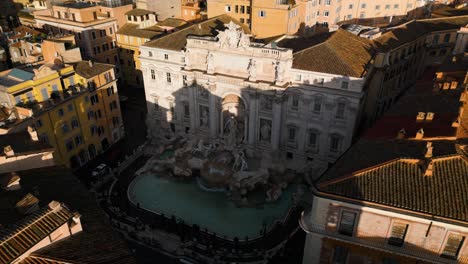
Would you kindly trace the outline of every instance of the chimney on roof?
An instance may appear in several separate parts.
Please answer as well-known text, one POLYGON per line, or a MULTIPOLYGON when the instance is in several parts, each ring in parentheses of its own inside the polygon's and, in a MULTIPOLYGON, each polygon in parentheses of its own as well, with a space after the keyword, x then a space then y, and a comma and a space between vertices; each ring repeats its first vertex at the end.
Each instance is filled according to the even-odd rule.
POLYGON ((426 147, 425 158, 432 158, 433 154, 433 149, 432 142, 427 142, 426 147))
POLYGON ((417 139, 422 139, 424 136, 424 132, 423 128, 422 128, 418 130, 415 137, 417 139))
POLYGON ((88 61, 89 67, 93 67, 93 63, 92 60, 90 60, 88 61))
POLYGON ((404 139, 406 135, 406 132, 404 128, 400 129, 397 135, 397 139, 404 139))
POLYGON ((452 62, 455 63, 457 62, 457 56, 453 56, 452 58, 452 62))
POLYGON ((433 160, 429 161, 426 167, 426 169, 424 175, 425 176, 432 176, 433 174, 433 161, 431 161, 433 160))
POLYGON ((80 214, 77 212, 75 212, 72 219, 74 220, 72 221, 76 224, 80 223, 81 214, 80 214))
POLYGON ((11 157, 15 155, 14 151, 11 146, 12 145, 9 145, 5 146, 3 151, 4 153, 7 157, 11 157))
POLYGON ((48 205, 49 208, 53 210, 57 210, 61 208, 61 204, 57 201, 51 201, 48 205))
POLYGON ((425 112, 418 112, 416 119, 417 121, 421 121, 425 120, 426 114, 425 112))
POLYGON ((36 131, 30 126, 28 126, 27 130, 30 136, 33 141, 37 141, 39 140, 38 138, 37 131, 36 131))
POLYGON ((432 121, 434 119, 434 115, 436 115, 432 112, 428 112, 427 111, 425 120, 428 121, 432 121))

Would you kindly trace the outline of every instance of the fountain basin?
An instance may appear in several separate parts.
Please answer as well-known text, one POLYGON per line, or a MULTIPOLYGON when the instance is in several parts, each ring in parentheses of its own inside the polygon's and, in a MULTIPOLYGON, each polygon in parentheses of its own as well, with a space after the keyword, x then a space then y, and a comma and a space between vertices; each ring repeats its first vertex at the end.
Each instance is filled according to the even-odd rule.
POLYGON ((297 186, 293 185, 287 188, 278 200, 272 203, 266 203, 260 208, 237 208, 234 203, 228 200, 224 192, 207 192, 200 189, 195 181, 187 182, 177 182, 151 175, 140 175, 129 186, 128 193, 128 197, 131 203, 135 206, 139 203, 140 208, 152 212, 169 216, 173 215, 178 218, 182 219, 185 223, 199 225, 202 229, 207 228, 209 232, 214 232, 221 237, 225 236, 230 239, 237 237, 241 239, 248 237, 252 239, 260 237, 260 232, 266 223, 267 228, 273 225, 277 221, 282 221, 286 215, 291 205, 292 201, 291 197, 297 186))

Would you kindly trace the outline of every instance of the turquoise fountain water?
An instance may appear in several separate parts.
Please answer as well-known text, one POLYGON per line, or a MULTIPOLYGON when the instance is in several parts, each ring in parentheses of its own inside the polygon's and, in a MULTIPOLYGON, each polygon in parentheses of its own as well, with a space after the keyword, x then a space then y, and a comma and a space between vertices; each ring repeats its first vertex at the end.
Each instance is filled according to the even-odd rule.
POLYGON ((227 198, 225 193, 219 192, 209 192, 201 190, 195 182, 184 183, 176 182, 150 175, 144 175, 136 178, 129 188, 129 198, 134 205, 139 204, 142 209, 169 216, 173 215, 181 219, 186 223, 199 225, 203 229, 207 228, 209 232, 214 232, 221 236, 226 236, 231 239, 235 237, 243 239, 247 236, 252 239, 260 236, 260 232, 265 224, 269 227, 277 220, 281 220, 287 213, 292 202, 291 198, 296 189, 294 185, 285 190, 279 200, 273 203, 265 203, 262 208, 238 208, 231 202, 227 198))

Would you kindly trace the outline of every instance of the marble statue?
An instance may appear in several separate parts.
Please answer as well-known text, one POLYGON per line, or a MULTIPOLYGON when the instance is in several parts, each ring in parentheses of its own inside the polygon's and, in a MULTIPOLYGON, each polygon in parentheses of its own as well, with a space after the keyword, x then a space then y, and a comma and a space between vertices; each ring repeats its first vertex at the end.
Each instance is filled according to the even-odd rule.
POLYGON ((251 58, 253 59, 250 59, 250 62, 248 68, 249 75, 249 79, 255 80, 256 79, 257 71, 256 63, 255 59, 251 58))
POLYGON ((214 57, 213 53, 209 52, 207 56, 207 72, 213 72, 214 70, 214 57))
POLYGON ((244 47, 245 48, 250 46, 250 35, 244 34, 246 33, 241 33, 240 42, 239 40, 239 45, 240 47, 244 47))
POLYGON ((243 151, 239 151, 236 155, 234 164, 233 165, 232 169, 235 171, 246 171, 248 167, 245 157, 245 153, 243 151))
POLYGON ((271 96, 263 95, 261 97, 261 109, 264 110, 268 110, 266 111, 272 110, 272 102, 273 100, 271 96))
POLYGON ((262 118, 261 123, 260 132, 261 140, 266 141, 270 141, 271 137, 271 126, 269 120, 263 120, 262 118))
POLYGON ((281 62, 277 62, 275 68, 275 80, 278 82, 282 82, 284 77, 284 67, 282 63, 281 62))
POLYGON ((203 140, 204 139, 200 139, 197 144, 192 147, 191 154, 193 155, 197 154, 201 154, 204 158, 207 158, 215 149, 214 145, 212 144, 208 144, 206 145, 203 140))
POLYGON ((201 110, 200 122, 200 126, 203 127, 208 127, 209 125, 209 113, 207 108, 205 107, 204 106, 201 110))
POLYGON ((249 47, 250 45, 250 35, 245 34, 239 25, 238 25, 232 21, 230 23, 226 24, 225 23, 226 28, 224 31, 216 30, 218 31, 218 35, 217 35, 219 46, 222 47, 236 48, 241 47, 249 47))
POLYGON ((226 123, 225 126, 225 131, 227 135, 226 140, 226 145, 229 147, 234 147, 236 143, 237 139, 237 121, 233 114, 230 118, 226 123))

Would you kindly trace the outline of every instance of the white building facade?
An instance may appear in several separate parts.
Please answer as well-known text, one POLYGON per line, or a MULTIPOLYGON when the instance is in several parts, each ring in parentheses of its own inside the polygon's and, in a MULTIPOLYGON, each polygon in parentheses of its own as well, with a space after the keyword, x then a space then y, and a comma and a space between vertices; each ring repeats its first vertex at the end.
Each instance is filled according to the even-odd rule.
POLYGON ((149 119, 169 128, 176 133, 187 134, 208 140, 225 139, 226 127, 231 120, 236 120, 237 127, 236 144, 243 144, 249 155, 271 155, 273 164, 282 163, 286 167, 299 171, 306 170, 318 175, 345 150, 349 147, 359 118, 365 79, 301 70, 292 67, 294 56, 291 49, 267 47, 263 45, 250 42, 250 36, 246 34, 232 21, 225 31, 219 31, 218 37, 207 37, 189 36, 184 50, 172 50, 149 44, 141 46, 141 67, 143 74, 149 119))

